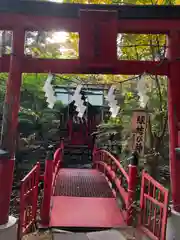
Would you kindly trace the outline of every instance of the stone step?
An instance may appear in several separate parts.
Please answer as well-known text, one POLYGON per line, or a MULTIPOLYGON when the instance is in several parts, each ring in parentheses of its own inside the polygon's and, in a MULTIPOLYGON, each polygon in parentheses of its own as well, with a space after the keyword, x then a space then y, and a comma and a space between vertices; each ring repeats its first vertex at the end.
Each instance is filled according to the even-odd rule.
POLYGON ((53 240, 127 240, 119 231, 113 230, 108 230, 106 231, 95 232, 85 233, 63 233, 53 232, 53 240))
POLYGON ((133 228, 134 227, 122 227, 124 228, 106 230, 102 231, 93 232, 85 233, 80 233, 64 232, 60 230, 52 230, 53 240, 137 240, 151 240, 147 236, 138 230, 133 228))

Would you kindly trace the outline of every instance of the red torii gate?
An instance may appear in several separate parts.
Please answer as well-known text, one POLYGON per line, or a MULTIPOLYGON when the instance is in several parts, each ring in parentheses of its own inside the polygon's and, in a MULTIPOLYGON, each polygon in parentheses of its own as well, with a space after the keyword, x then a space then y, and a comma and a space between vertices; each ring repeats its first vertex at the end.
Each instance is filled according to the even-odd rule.
POLYGON ((175 211, 180 212, 180 188, 178 188, 178 184, 180 168, 180 160, 175 151, 178 146, 178 124, 180 121, 180 106, 178 97, 179 91, 180 65, 179 61, 180 53, 180 6, 127 6, 105 5, 58 4, 54 3, 13 0, 1 0, 0 5, 0 29, 5 30, 13 30, 13 35, 12 52, 11 56, 2 56, 0 59, 0 72, 9 72, 5 104, 5 108, 8 113, 8 128, 2 131, 2 148, 9 151, 10 155, 8 160, 1 156, 0 163, 0 225, 5 224, 8 220, 9 205, 12 185, 16 129, 17 127, 22 73, 47 73, 50 71, 54 73, 71 73, 78 74, 82 73, 111 74, 141 74, 144 72, 151 74, 166 75, 169 79, 168 90, 168 105, 170 136, 170 157, 171 175, 172 197, 175 211), (53 30, 63 30, 69 32, 78 32, 80 37, 79 44, 79 59, 73 60, 37 59, 24 55, 24 43, 25 31, 53 30), (117 46, 116 41, 118 33, 136 33, 167 34, 168 38, 168 58, 162 62, 144 61, 129 61, 117 59, 117 46))

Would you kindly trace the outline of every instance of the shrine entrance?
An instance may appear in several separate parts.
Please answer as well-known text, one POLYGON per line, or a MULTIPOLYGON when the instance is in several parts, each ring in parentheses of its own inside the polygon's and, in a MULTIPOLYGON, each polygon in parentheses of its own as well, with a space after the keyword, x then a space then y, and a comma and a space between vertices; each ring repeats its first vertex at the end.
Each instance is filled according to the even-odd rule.
POLYGON ((60 118, 61 123, 60 136, 63 135, 62 131, 66 129, 68 130, 68 137, 70 141, 69 144, 78 145, 88 145, 91 149, 93 146, 93 142, 92 133, 96 131, 96 127, 103 121, 105 113, 105 95, 108 91, 107 85, 99 85, 99 86, 91 84, 86 84, 82 89, 80 93, 81 94, 81 98, 86 108, 83 117, 78 117, 77 106, 75 106, 75 101, 71 99, 75 90, 75 87, 65 86, 60 85, 54 87, 54 93, 58 101, 59 99, 64 106, 61 115, 61 120, 60 118))

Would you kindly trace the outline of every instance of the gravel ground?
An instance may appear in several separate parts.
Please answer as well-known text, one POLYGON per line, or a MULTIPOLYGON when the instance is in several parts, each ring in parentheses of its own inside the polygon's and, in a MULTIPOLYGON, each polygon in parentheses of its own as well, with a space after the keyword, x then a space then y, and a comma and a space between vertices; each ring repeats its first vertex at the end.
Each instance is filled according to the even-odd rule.
POLYGON ((41 233, 37 232, 26 235, 21 239, 23 240, 52 240, 52 234, 48 231, 41 233))

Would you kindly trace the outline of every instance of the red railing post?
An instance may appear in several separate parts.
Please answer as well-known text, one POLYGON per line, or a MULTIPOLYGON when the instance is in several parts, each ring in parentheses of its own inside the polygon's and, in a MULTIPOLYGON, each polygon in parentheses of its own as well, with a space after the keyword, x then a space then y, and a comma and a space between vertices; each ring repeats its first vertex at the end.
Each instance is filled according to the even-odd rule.
POLYGON ((41 224, 44 225, 48 225, 49 221, 50 207, 51 198, 52 188, 53 170, 54 166, 53 165, 53 155, 52 151, 49 151, 48 154, 46 162, 44 178, 44 194, 41 209, 41 214, 40 212, 41 218, 41 224))
POLYGON ((9 159, 9 154, 6 152, 2 150, 0 150, 0 225, 6 224, 8 222, 9 214, 9 210, 10 202, 12 187, 13 178, 14 164, 14 159, 9 159))
POLYGON ((54 154, 54 158, 53 163, 54 161, 53 165, 53 169, 54 173, 53 181, 54 183, 55 179, 60 167, 61 167, 62 161, 64 150, 64 143, 63 139, 61 139, 60 146, 55 152, 54 154))
POLYGON ((18 240, 20 240, 24 234, 28 233, 28 232, 32 226, 36 221, 37 210, 38 194, 39 180, 40 170, 40 166, 39 161, 28 174, 21 180, 20 199, 19 219, 18 230, 18 240))
POLYGON ((60 147, 63 151, 64 147, 64 138, 61 138, 60 143, 60 147))
POLYGON ((24 218, 25 212, 24 214, 25 210, 25 194, 24 183, 22 179, 21 181, 20 196, 20 208, 19 217, 18 232, 18 240, 22 238, 23 232, 24 218))
POLYGON ((92 158, 93 162, 92 160, 93 164, 93 168, 96 168, 97 154, 96 156, 97 152, 97 147, 94 145, 92 153, 92 158))
POLYGON ((41 163, 37 162, 36 167, 36 173, 34 177, 34 186, 32 186, 33 188, 33 210, 32 215, 33 213, 33 218, 35 221, 37 216, 38 200, 38 196, 39 186, 40 170, 40 164, 41 163))
POLYGON ((133 154, 131 158, 128 160, 130 160, 129 169, 128 176, 129 174, 128 191, 127 208, 127 225, 132 225, 133 219, 133 206, 132 206, 136 198, 136 194, 137 180, 137 172, 138 174, 137 168, 138 162, 138 158, 136 154, 133 154))

